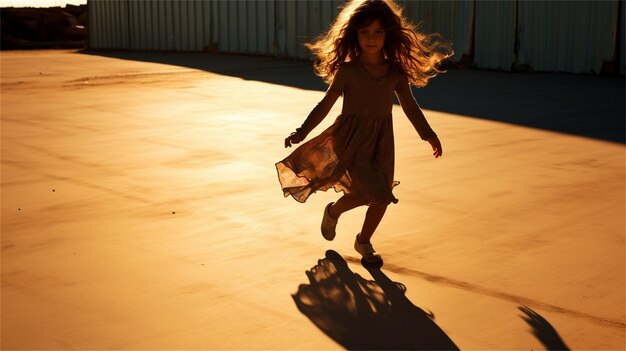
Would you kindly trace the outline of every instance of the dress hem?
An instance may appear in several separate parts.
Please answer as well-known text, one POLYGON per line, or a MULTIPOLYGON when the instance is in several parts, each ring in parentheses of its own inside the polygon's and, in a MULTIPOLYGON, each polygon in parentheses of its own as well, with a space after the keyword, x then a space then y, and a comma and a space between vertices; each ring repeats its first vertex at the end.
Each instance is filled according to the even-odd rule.
MULTIPOLYGON (((311 194, 315 193, 319 190, 326 192, 332 188, 337 193, 341 193, 355 197, 357 200, 361 200, 363 204, 368 206, 375 202, 385 202, 388 204, 396 204, 400 201, 396 197, 391 194, 392 199, 387 199, 380 201, 349 192, 337 182, 327 187, 314 188, 312 187, 306 188, 313 180, 301 174, 297 173, 290 167, 286 165, 282 160, 274 164, 277 172, 277 177, 283 191, 284 198, 286 198, 290 196, 296 201, 304 204, 311 194), (281 165, 290 171, 299 179, 306 179, 307 184, 301 186, 283 187, 278 166, 281 165), (301 201, 295 194, 310 190, 309 194, 307 195, 301 201), (292 194, 288 189, 300 189, 303 189, 292 194)), ((400 181, 393 181, 391 189, 400 184, 400 181)))

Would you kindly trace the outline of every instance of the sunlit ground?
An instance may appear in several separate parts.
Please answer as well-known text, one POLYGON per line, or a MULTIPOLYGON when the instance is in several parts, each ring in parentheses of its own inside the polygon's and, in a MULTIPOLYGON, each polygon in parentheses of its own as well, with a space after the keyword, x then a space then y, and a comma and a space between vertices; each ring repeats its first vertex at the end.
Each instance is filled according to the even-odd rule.
MULTIPOLYGON (((435 161, 427 144, 421 141, 397 105, 395 109, 397 205, 391 206, 372 242, 386 260, 382 270, 367 270, 359 264, 352 245, 365 211, 358 209, 341 218, 335 242, 324 242, 318 230, 324 204, 337 198, 335 192, 317 193, 304 205, 283 197, 273 165, 289 153, 282 146, 284 137, 300 124, 323 93, 169 65, 131 61, 59 51, 2 52, 1 166, 2 242, 2 349, 342 349, 364 340, 389 345, 445 345, 427 334, 444 336, 461 349, 546 349, 560 341, 572 349, 624 349, 624 145, 433 111, 424 111, 444 144, 444 157, 435 161), (409 321, 393 335, 386 333, 382 320, 409 321)), ((315 133, 329 125, 341 109, 339 102, 315 133)))

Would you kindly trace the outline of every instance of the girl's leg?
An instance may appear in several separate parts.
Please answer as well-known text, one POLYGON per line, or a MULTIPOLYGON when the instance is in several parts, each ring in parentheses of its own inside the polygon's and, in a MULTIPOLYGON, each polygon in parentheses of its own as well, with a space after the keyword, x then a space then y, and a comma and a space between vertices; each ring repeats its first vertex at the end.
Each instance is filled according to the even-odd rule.
POLYGON ((362 229, 358 237, 358 243, 369 243, 371 238, 384 215, 388 204, 384 203, 372 203, 369 207, 366 214, 362 229))
POLYGON ((360 206, 364 205, 364 203, 360 201, 349 195, 344 195, 339 199, 330 207, 329 212, 330 216, 334 218, 334 219, 338 219, 340 215, 345 212, 360 206))

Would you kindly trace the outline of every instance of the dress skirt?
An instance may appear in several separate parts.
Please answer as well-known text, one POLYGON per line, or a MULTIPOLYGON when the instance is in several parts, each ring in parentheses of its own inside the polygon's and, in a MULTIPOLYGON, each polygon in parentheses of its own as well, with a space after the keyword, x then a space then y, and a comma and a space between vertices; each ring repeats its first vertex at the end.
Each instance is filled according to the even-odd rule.
POLYGON ((318 190, 325 191, 333 187, 336 192, 343 192, 366 204, 377 203, 398 203, 391 190, 400 182, 394 181, 394 141, 392 119, 391 115, 378 117, 341 114, 332 125, 317 136, 301 145, 282 161, 276 163, 279 180, 285 197, 290 195, 299 202, 305 202, 310 195, 318 190))

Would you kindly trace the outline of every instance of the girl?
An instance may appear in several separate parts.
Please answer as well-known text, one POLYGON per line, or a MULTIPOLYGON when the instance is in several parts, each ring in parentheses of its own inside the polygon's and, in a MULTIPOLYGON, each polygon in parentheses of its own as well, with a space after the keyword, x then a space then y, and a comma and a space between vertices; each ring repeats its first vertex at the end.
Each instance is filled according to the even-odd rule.
POLYGON ((403 16, 400 8, 391 0, 352 0, 346 4, 326 34, 307 46, 315 56, 314 71, 331 85, 325 95, 298 129, 285 139, 285 147, 300 143, 324 119, 339 96, 343 95, 342 112, 331 126, 316 137, 303 144, 286 158, 276 164, 279 178, 285 197, 290 195, 299 202, 305 202, 309 195, 315 191, 333 188, 344 195, 325 207, 320 231, 326 240, 333 240, 337 221, 344 212, 363 205, 369 205, 361 231, 355 238, 355 250, 361 254, 364 261, 374 263, 383 261, 370 244, 370 240, 382 218, 389 203, 398 203, 391 190, 400 182, 394 181, 394 143, 391 112, 395 93, 405 113, 422 139, 430 142, 436 159, 442 155, 441 143, 427 122, 410 89, 410 84, 422 87, 433 77, 442 72, 437 65, 454 53, 449 45, 441 42, 437 34, 427 35, 419 33, 403 16))

